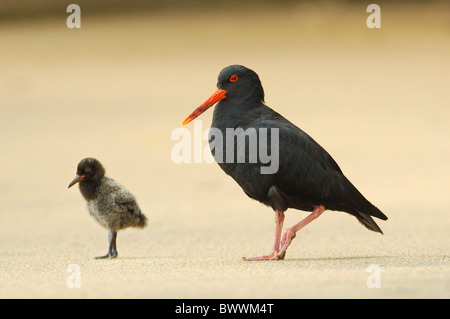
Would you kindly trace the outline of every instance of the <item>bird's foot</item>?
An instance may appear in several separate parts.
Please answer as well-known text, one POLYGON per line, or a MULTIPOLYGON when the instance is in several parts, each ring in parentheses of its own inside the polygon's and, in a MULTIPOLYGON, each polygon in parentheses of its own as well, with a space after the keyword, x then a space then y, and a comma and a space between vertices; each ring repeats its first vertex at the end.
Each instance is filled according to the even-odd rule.
POLYGON ((277 255, 278 259, 284 259, 286 252, 287 248, 288 248, 292 241, 296 236, 296 233, 291 230, 292 229, 287 229, 281 240, 280 248, 281 246, 281 248, 277 255))
POLYGON ((99 256, 93 258, 95 259, 112 259, 117 258, 118 254, 116 253, 109 253, 104 256, 99 256))
POLYGON ((281 256, 280 256, 278 251, 274 251, 270 253, 271 254, 261 256, 247 257, 242 257, 244 261, 251 261, 268 260, 277 260, 282 259, 284 258, 284 254, 281 256))

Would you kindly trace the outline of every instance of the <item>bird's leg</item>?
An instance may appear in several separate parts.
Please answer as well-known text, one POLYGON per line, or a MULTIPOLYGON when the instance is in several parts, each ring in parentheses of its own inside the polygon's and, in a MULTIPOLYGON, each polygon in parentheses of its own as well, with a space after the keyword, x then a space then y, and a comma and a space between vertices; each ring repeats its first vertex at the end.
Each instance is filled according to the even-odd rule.
POLYGON ((116 245, 117 233, 116 231, 110 231, 109 235, 109 239, 111 243, 112 241, 112 246, 110 243, 109 255, 110 253, 111 258, 116 258, 118 255, 117 249, 116 245))
POLYGON ((244 262, 245 261, 262 260, 267 260, 278 259, 278 255, 280 248, 280 242, 282 227, 283 227, 284 217, 285 217, 283 212, 278 210, 275 210, 276 215, 275 216, 275 224, 276 222, 275 231, 275 235, 273 247, 271 253, 267 255, 251 257, 247 258, 248 257, 243 257, 244 262))
POLYGON ((117 232, 112 230, 111 230, 108 235, 109 244, 108 253, 104 256, 95 257, 95 259, 115 258, 118 256, 116 245, 117 232))
POLYGON ((280 259, 284 259, 285 254, 287 249, 291 242, 296 236, 296 232, 317 218, 325 211, 325 207, 322 205, 318 206, 316 206, 311 214, 307 216, 307 217, 297 224, 287 229, 283 236, 281 240, 281 247, 279 252, 277 256, 279 260, 280 259))

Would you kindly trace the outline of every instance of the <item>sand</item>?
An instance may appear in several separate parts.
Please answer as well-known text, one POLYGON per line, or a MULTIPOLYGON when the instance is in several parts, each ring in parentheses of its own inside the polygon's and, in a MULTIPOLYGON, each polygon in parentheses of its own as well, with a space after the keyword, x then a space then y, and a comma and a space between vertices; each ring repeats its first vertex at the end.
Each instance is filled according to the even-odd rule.
MULTIPOLYGON (((400 7, 383 9, 382 29, 367 29, 365 8, 317 7, 305 6, 242 11, 231 9, 234 19, 220 10, 96 16, 84 12, 81 30, 67 29, 64 18, 3 23, 0 29, 0 143, 2 151, 0 158, 0 298, 450 298, 449 244, 450 206, 450 110, 449 105, 450 43, 447 7, 400 7), (266 103, 301 127, 326 148, 357 188, 390 218, 378 223, 385 235, 369 232, 348 214, 328 211, 298 234, 283 261, 243 262, 241 257, 269 253, 273 241, 274 212, 249 198, 215 163, 174 163, 170 153, 177 142, 170 137, 187 115, 213 92, 219 70, 237 62, 258 71, 266 92, 266 103), (118 259, 97 261, 92 258, 107 252, 107 232, 87 215, 80 192, 75 188, 67 189, 80 159, 91 155, 103 162, 108 176, 115 178, 133 192, 150 222, 146 230, 127 229, 118 234, 118 259)), ((287 210, 286 227, 307 216, 305 212, 287 210)), ((212 110, 201 116, 203 131, 211 125, 212 110)), ((194 136, 194 125, 185 127, 194 136)))

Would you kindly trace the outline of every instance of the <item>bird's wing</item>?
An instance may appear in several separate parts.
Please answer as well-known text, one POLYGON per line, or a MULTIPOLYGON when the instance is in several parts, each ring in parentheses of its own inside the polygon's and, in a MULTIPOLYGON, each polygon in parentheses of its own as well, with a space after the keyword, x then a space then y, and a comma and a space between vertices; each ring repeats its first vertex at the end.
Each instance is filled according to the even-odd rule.
POLYGON ((325 149, 324 149, 308 135, 296 127, 285 126, 280 128, 279 157, 280 164, 279 171, 276 176, 277 185, 284 193, 294 196, 300 194, 304 194, 321 201, 336 192, 345 178, 341 170, 338 165, 325 149), (289 185, 289 189, 285 189, 285 185, 289 185))
POLYGON ((127 211, 132 214, 138 213, 139 211, 134 195, 122 187, 119 191, 114 192, 114 201, 117 207, 118 206, 123 211, 127 211))
POLYGON ((141 228, 146 226, 147 222, 147 219, 140 209, 137 203, 135 196, 120 184, 113 180, 109 179, 109 184, 108 182, 109 190, 109 198, 113 203, 112 208, 113 214, 118 214, 119 218, 119 229, 126 227, 137 227, 141 228))
MULTIPOLYGON (((259 121, 258 128, 278 128, 279 140, 278 138, 279 168, 275 175, 275 184, 282 192, 291 197, 295 197, 308 198, 320 205, 327 196, 336 196, 343 191, 342 185, 346 184, 347 180, 338 165, 325 149, 323 148, 307 134, 277 113, 263 121, 259 121)), ((277 146, 272 143, 268 143, 268 147, 271 153, 273 152, 271 145, 277 146)), ((271 137, 271 132, 267 134, 271 137)))

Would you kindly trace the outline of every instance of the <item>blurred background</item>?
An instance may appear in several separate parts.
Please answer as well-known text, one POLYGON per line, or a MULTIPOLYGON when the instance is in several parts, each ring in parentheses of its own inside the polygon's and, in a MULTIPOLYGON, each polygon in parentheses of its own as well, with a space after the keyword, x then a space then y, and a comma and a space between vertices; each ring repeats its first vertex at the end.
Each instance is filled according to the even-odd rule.
MULTIPOLYGON (((174 164, 170 152, 176 141, 171 140, 171 132, 214 91, 219 70, 230 64, 242 64, 258 72, 265 90, 267 104, 307 132, 333 156, 347 176, 363 194, 389 217, 389 221, 378 223, 386 235, 382 237, 368 232, 351 217, 341 213, 331 213, 305 231, 308 245, 298 245, 291 256, 303 257, 425 255, 441 256, 440 262, 448 266, 450 190, 450 103, 450 2, 443 1, 376 1, 381 9, 381 29, 369 29, 366 24, 368 1, 122 1, 104 0, 62 1, 58 0, 0 1, 0 177, 0 275, 5 287, 0 296, 60 296, 57 284, 63 275, 48 270, 78 258, 90 258, 106 251, 106 232, 87 216, 79 190, 67 188, 81 159, 88 156, 96 157, 104 164, 107 174, 121 182, 136 195, 150 222, 146 231, 128 230, 118 235, 119 256, 148 256, 152 260, 164 258, 239 258, 268 252, 272 242, 273 214, 270 209, 248 199, 236 184, 214 164, 174 164), (81 9, 81 29, 71 29, 66 26, 67 5, 77 3, 81 9), (26 264, 48 271, 44 275, 50 292, 24 286, 37 280, 26 264), (362 246, 348 245, 358 241, 362 246)), ((177 285, 138 291, 136 296, 170 297, 179 296, 201 297, 192 283, 184 296, 177 285)), ((248 288, 242 292, 231 284, 215 290, 201 281, 213 296, 241 297, 255 292, 248 288)), ((307 215, 290 210, 285 225, 290 225, 307 215)), ((212 114, 212 109, 201 116, 203 130, 210 126, 212 114)), ((441 290, 437 289, 438 296, 448 291, 448 276, 441 290)), ((83 296, 103 296, 112 291, 106 289, 97 294, 89 293, 83 296)), ((263 289, 252 296, 273 297, 263 289)), ((297 291, 278 297, 302 296, 297 291)), ((319 297, 335 291, 316 291, 319 297)), ((399 291, 392 287, 390 296, 398 296, 399 291)))

